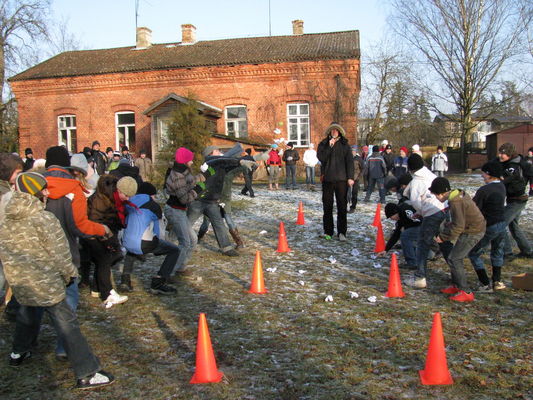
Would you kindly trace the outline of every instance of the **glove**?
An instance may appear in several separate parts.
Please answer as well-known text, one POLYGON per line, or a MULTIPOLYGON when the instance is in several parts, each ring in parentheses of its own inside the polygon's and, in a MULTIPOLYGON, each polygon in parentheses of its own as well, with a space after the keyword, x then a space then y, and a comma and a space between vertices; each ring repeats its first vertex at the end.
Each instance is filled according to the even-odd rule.
POLYGON ((219 203, 219 205, 222 209, 223 208, 225 207, 225 203, 219 203))
POLYGON ((288 158, 287 156, 287 161, 292 161, 293 159, 293 157, 289 156, 288 158))
POLYGON ((244 167, 248 170, 251 171, 253 166, 258 164, 254 161, 250 160, 240 160, 240 165, 244 167))
POLYGON ((205 172, 204 173, 207 171, 208 167, 207 163, 204 162, 200 167, 201 172, 205 172))
POLYGON ((198 195, 199 195, 205 190, 206 186, 204 182, 199 182, 193 189, 197 194, 198 195))

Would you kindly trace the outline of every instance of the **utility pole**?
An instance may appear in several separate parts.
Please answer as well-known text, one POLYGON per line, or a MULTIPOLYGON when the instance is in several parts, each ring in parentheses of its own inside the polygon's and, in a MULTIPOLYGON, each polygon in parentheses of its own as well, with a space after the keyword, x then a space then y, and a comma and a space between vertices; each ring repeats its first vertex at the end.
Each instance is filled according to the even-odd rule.
POLYGON ((269 36, 272 36, 271 31, 271 0, 269 0, 268 2, 269 10, 269 14, 268 12, 269 18, 269 36))
POLYGON ((138 24, 138 14, 139 4, 139 0, 135 0, 135 24, 136 30, 137 32, 138 24))

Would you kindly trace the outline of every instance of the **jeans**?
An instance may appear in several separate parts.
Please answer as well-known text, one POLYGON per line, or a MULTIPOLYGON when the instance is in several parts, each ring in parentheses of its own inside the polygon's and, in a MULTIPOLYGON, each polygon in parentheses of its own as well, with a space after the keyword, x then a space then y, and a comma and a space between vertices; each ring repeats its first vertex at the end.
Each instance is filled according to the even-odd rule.
POLYGON ((436 213, 425 217, 423 217, 419 230, 418 243, 417 241, 416 264, 419 268, 415 273, 415 277, 426 277, 426 270, 428 254, 434 240, 434 237, 439 233, 440 225, 445 218, 446 214, 442 210, 436 213))
POLYGON ((80 330, 78 321, 75 314, 65 300, 62 301, 52 306, 44 307, 21 306, 18 312, 17 319, 13 341, 13 352, 20 354, 30 350, 31 347, 37 339, 39 332, 43 310, 48 313, 59 337, 64 343, 68 359, 75 373, 77 379, 92 375, 101 369, 99 361, 92 351, 87 341, 80 330))
MULTIPOLYGON (((79 292, 78 283, 79 279, 77 277, 72 284, 66 287, 66 296, 65 300, 68 305, 75 314, 79 303, 79 292)), ((66 353, 63 339, 60 337, 58 337, 55 353, 58 354, 64 354, 66 353)))
POLYGON ((346 235, 347 229, 347 188, 348 186, 346 181, 338 181, 336 182, 323 182, 322 185, 323 219, 323 227, 325 235, 333 236, 334 232, 333 213, 333 201, 335 196, 337 208, 337 233, 346 235))
POLYGON ((5 283, 5 276, 3 270, 3 266, 0 260, 0 296, 1 296, 4 289, 5 283))
MULTIPOLYGON (((519 217, 526 206, 528 202, 508 202, 504 209, 504 218, 509 227, 509 230, 513 238, 516 242, 519 248, 521 253, 530 254, 533 252, 532 247, 524 233, 519 226, 519 217)), ((511 240, 508 234, 505 235, 505 254, 512 254, 512 245, 511 240)))
POLYGON ((270 185, 273 184, 278 184, 279 175, 280 167, 277 165, 269 165, 269 167, 268 167, 270 171, 268 180, 270 185))
POLYGON ((490 253, 491 265, 494 267, 502 267, 504 260, 504 239, 506 235, 506 225, 505 220, 487 227, 485 234, 469 253, 468 256, 475 270, 484 270, 483 260, 482 260, 481 256, 489 245, 491 246, 490 253))
POLYGON ((355 180, 353 186, 348 188, 348 193, 347 202, 351 204, 350 209, 355 209, 357 205, 358 200, 359 184, 359 180, 355 180))
POLYGON ((176 262, 175 267, 177 271, 183 270, 186 263, 188 262, 197 243, 197 237, 187 216, 187 210, 176 209, 166 205, 164 209, 164 213, 169 223, 171 224, 172 230, 178 240, 179 256, 176 262))
POLYGON ((380 201, 383 205, 385 202, 385 192, 386 194, 384 187, 384 178, 369 178, 368 183, 368 190, 365 197, 365 201, 369 201, 371 195, 373 191, 376 184, 377 184, 378 189, 379 193, 380 201))
POLYGON ((400 240, 402 248, 402 251, 406 264, 410 266, 416 266, 417 264, 416 252, 418 237, 419 239, 420 226, 415 226, 403 230, 400 236, 400 240))
MULTIPOLYGON (((158 275, 164 278, 170 278, 180 254, 179 247, 172 243, 161 239, 159 239, 156 248, 146 249, 141 244, 141 248, 144 254, 152 253, 157 256, 166 255, 166 256, 159 270, 158 275)), ((125 256, 123 274, 131 274, 136 256, 128 252, 125 256)), ((144 243, 148 243, 152 244, 154 242, 143 242, 144 243)))
MULTIPOLYGON (((219 204, 216 202, 206 202, 195 200, 189 206, 187 213, 187 217, 188 217, 191 228, 199 217, 203 215, 207 216, 211 223, 219 246, 222 252, 226 252, 233 249, 233 247, 228 236, 228 231, 224 223, 220 210, 219 204)), ((194 243, 196 246, 196 237, 194 243)))
POLYGON ((288 190, 291 184, 292 184, 292 188, 296 188, 296 165, 286 165, 286 187, 288 190))
POLYGON ((434 174, 438 177, 444 177, 444 171, 433 171, 434 174))
POLYGON ((243 173, 245 184, 244 188, 241 190, 241 194, 245 195, 249 192, 251 197, 255 197, 254 192, 252 186, 253 175, 253 171, 251 170, 245 170, 243 173))
POLYGON ((306 172, 306 184, 310 185, 314 185, 315 184, 314 179, 315 181, 315 167, 308 166, 307 165, 305 170, 306 172))
POLYGON ((452 249, 447 258, 447 262, 450 268, 452 282, 457 288, 467 291, 467 281, 464 266, 464 259, 483 236, 484 232, 475 234, 461 234, 452 249))

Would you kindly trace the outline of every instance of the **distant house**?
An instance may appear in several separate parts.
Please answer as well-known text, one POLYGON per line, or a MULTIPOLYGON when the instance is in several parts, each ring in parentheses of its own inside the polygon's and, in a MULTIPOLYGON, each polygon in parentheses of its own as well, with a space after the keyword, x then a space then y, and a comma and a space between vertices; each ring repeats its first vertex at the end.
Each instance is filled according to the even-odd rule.
POLYGON ((529 148, 533 147, 533 124, 529 123, 530 124, 524 124, 497 132, 491 134, 487 136, 487 156, 489 160, 495 158, 497 155, 498 148, 504 143, 509 142, 514 144, 516 149, 519 154, 526 155, 529 148))
POLYGON ((303 21, 293 21, 293 35, 205 41, 195 41, 195 26, 182 24, 182 42, 152 45, 150 28, 138 28, 136 46, 119 48, 64 52, 9 79, 18 104, 20 148, 31 147, 39 158, 50 145, 64 144, 72 152, 79 151, 97 138, 104 147, 110 146, 116 149, 127 144, 133 152, 145 149, 156 159, 168 125, 171 111, 192 93, 201 103, 200 111, 211 126, 214 142, 231 141, 266 144, 281 138, 292 141, 302 150, 322 139, 324 130, 334 120, 343 125, 351 143, 355 143, 357 126, 356 107, 360 90, 360 51, 358 31, 303 34, 303 21))
MULTIPOLYGON (((474 116, 473 121, 477 124, 473 130, 470 137, 465 140, 469 149, 486 149, 486 144, 487 136, 499 131, 517 126, 526 123, 533 123, 533 118, 529 117, 493 115, 495 116, 483 117, 483 118, 474 116)), ((450 147, 459 147, 460 143, 461 125, 458 121, 459 115, 450 115, 438 114, 434 119, 434 123, 441 128, 444 133, 444 144, 450 147)))

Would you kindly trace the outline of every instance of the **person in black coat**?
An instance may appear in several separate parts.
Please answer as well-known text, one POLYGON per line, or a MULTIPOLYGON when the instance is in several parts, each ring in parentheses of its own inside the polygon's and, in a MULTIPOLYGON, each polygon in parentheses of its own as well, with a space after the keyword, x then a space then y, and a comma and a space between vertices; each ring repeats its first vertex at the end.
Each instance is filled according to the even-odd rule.
MULTIPOLYGON (((250 197, 255 197, 255 195, 252 187, 253 175, 254 171, 258 168, 254 167, 250 170, 245 170, 243 173, 244 178, 245 182, 243 189, 241 190, 241 194, 244 195, 250 194, 250 197)), ((241 159, 252 161, 255 161, 252 155, 251 154, 252 150, 253 149, 249 148, 245 150, 246 155, 241 159)))
POLYGON ((128 160, 124 158, 120 160, 119 166, 115 169, 109 172, 110 175, 117 177, 117 179, 127 176, 134 178, 139 187, 143 183, 142 179, 140 176, 138 167, 131 166, 128 160))
POLYGON ((321 172, 323 212, 323 226, 326 240, 331 240, 334 233, 333 212, 333 200, 335 196, 337 208, 337 229, 339 241, 346 241, 347 223, 347 188, 353 186, 354 166, 351 148, 346 138, 344 129, 338 123, 332 123, 327 129, 325 133, 325 137, 318 146, 317 152, 317 156, 321 164, 321 172))

